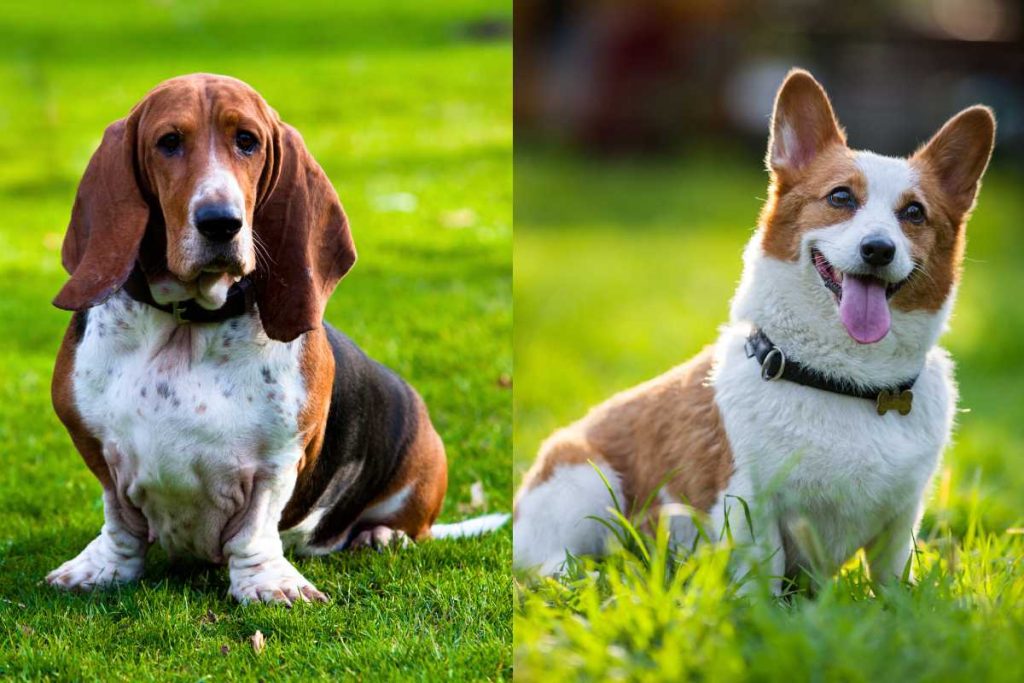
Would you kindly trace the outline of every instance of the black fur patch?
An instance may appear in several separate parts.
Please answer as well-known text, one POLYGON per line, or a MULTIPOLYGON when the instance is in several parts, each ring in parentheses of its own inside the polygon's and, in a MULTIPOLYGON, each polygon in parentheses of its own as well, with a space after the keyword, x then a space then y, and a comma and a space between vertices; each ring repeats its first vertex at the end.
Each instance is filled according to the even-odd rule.
POLYGON ((335 373, 322 450, 315 463, 309 484, 302 493, 302 497, 316 502, 295 519, 282 518, 282 530, 299 522, 314 508, 328 509, 310 538, 310 544, 321 545, 341 542, 340 535, 351 526, 371 501, 385 489, 396 474, 417 432, 417 407, 412 389, 390 369, 371 359, 343 334, 325 323, 325 329, 335 362, 335 373))
POLYGON ((75 312, 72 317, 72 322, 75 334, 74 339, 76 343, 80 343, 84 336, 88 325, 88 309, 75 312))

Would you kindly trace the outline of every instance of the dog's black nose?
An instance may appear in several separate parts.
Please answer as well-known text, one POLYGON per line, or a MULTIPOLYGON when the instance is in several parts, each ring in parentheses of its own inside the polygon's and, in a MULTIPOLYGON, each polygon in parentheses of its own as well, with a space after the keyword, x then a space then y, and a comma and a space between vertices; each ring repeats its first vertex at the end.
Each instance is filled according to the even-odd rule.
POLYGON ((884 266, 890 264, 893 260, 896 251, 896 247, 893 241, 887 237, 875 235, 864 238, 860 245, 860 250, 862 258, 866 263, 872 266, 884 266))
POLYGON ((213 242, 226 242, 233 238, 242 227, 242 221, 234 208, 220 204, 213 204, 197 207, 194 217, 195 226, 200 233, 213 242))

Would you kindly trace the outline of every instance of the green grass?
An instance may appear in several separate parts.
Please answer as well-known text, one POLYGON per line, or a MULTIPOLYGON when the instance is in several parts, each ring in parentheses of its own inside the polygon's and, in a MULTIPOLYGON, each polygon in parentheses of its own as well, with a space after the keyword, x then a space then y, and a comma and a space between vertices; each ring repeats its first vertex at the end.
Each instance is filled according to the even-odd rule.
POLYGON ((102 595, 66 595, 40 583, 46 572, 79 551, 101 528, 100 490, 50 409, 48 390, 54 355, 68 316, 48 303, 63 281, 58 251, 78 179, 106 124, 123 115, 151 86, 168 77, 197 70, 232 74, 252 84, 299 131, 338 189, 353 227, 361 261, 335 293, 326 315, 374 357, 396 369, 420 390, 448 447, 451 486, 441 520, 456 520, 485 510, 470 508, 470 486, 481 480, 490 512, 510 509, 511 394, 498 379, 511 373, 511 40, 479 28, 510 22, 511 4, 464 0, 426 2, 274 2, 22 3, 4 6, 0 24, 0 321, 0 677, 144 680, 328 678, 509 679, 511 672, 510 531, 475 540, 433 542, 399 553, 351 553, 298 561, 300 570, 334 599, 329 606, 239 607, 228 598, 226 571, 201 565, 169 565, 162 551, 153 551, 142 584, 102 595), (267 636, 266 650, 256 655, 246 639, 258 629, 267 636))
MULTIPOLYGON (((1023 523, 1024 470, 1018 464, 1024 449, 1024 406, 1018 399, 1024 371, 1019 355, 1024 319, 1018 293, 1024 290, 1024 250, 1016 223, 1024 208, 1021 174, 998 164, 998 154, 969 228, 968 259, 951 330, 942 340, 957 360, 961 395, 959 424, 928 505, 921 536, 921 583, 871 596, 862 570, 856 562, 813 599, 803 596, 782 604, 763 594, 737 599, 724 569, 729 550, 707 548, 683 562, 670 582, 626 552, 600 563, 584 562, 583 574, 561 581, 519 579, 515 615, 516 679, 733 680, 1020 680, 1023 674, 1019 653, 1024 646, 1024 546, 1016 529, 1023 523)), ((682 362, 715 338, 740 273, 740 253, 755 223, 767 181, 758 154, 739 151, 695 152, 685 160, 641 163, 570 158, 527 150, 516 153, 514 464, 517 482, 547 433, 581 416, 594 403, 682 362)))

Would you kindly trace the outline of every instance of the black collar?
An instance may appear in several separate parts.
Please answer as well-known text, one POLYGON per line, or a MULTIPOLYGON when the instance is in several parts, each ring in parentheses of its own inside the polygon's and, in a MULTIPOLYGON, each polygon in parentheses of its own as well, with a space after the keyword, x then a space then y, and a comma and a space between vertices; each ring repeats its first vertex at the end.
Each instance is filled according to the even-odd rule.
POLYGON ((221 308, 213 310, 204 309, 195 299, 159 305, 153 298, 147 281, 140 268, 136 267, 122 288, 132 299, 172 315, 178 324, 195 323, 214 323, 221 322, 244 315, 251 309, 253 301, 252 282, 245 277, 230 288, 224 304, 221 308))
POLYGON ((896 410, 903 416, 911 411, 913 396, 911 389, 916 381, 917 376, 896 385, 869 387, 856 384, 850 380, 834 379, 819 371, 802 365, 794 360, 788 359, 780 348, 774 344, 760 328, 754 328, 746 340, 745 349, 748 358, 755 358, 761 367, 761 376, 766 382, 782 379, 813 388, 839 394, 875 401, 878 414, 883 415, 889 410, 896 410))

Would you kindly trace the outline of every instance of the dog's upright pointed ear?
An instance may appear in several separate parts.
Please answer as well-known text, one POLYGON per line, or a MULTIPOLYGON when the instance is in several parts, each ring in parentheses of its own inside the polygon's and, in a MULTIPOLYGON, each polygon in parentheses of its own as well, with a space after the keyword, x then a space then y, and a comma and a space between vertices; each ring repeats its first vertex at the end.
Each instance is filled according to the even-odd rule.
POLYGON ((787 76, 777 94, 774 107, 766 162, 770 171, 784 181, 801 172, 824 150, 834 145, 846 145, 845 135, 836 118, 827 95, 821 85, 806 71, 794 68, 787 76))
POLYGON ((99 304, 116 291, 128 278, 134 266, 149 217, 149 207, 142 195, 135 170, 136 130, 136 116, 131 116, 108 125, 99 147, 91 157, 78 188, 69 225, 62 247, 62 265, 71 276, 52 302, 56 307, 68 310, 82 310, 99 304))
POLYGON ((321 324, 327 300, 340 280, 356 262, 356 252, 346 216, 336 193, 326 175, 307 149, 299 133, 287 124, 276 122, 273 147, 268 163, 267 195, 258 205, 254 218, 255 235, 262 253, 253 279, 260 316, 266 335, 280 341, 290 341, 321 324))
POLYGON ((994 145, 996 124, 992 109, 977 105, 964 110, 952 118, 924 145, 910 158, 913 164, 924 169, 936 179, 945 194, 950 200, 953 211, 962 216, 970 211, 973 206, 982 177, 990 159, 994 145))

